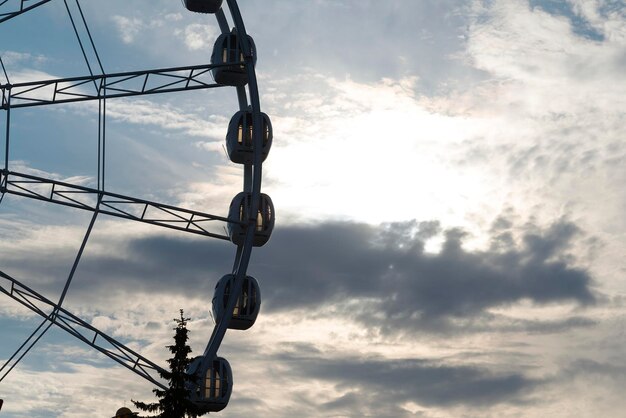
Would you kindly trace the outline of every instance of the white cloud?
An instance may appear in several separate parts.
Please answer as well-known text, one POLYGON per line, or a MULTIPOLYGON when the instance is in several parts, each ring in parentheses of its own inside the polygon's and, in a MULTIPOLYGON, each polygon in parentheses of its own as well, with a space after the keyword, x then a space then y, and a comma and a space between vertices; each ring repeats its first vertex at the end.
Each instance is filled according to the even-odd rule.
MULTIPOLYGON (((524 113, 536 116, 540 113, 555 112, 578 112, 600 108, 604 111, 611 111, 625 105, 623 82, 615 85, 612 81, 618 79, 623 72, 624 37, 609 37, 603 42, 592 41, 574 34, 568 19, 551 15, 539 9, 530 9, 523 1, 509 2, 496 2, 494 6, 482 12, 480 19, 470 27, 467 54, 473 65, 486 71, 506 87, 508 95, 485 98, 490 100, 482 106, 493 106, 493 98, 499 105, 520 106, 524 113)), ((622 29, 617 32, 626 32, 626 22, 622 19, 619 23, 622 29)), ((617 25, 616 18, 606 21, 617 25)))
POLYGON ((219 34, 214 26, 203 24, 194 23, 186 26, 184 29, 175 29, 174 34, 184 40, 186 47, 193 52, 201 49, 211 49, 214 43, 216 38, 219 34))
POLYGON ((129 44, 133 42, 137 34, 146 26, 142 20, 136 17, 130 18, 123 16, 119 16, 117 15, 112 17, 112 18, 118 29, 123 42, 129 44))
MULTIPOLYGON (((28 52, 10 51, 0 51, 0 55, 5 65, 9 67, 23 64, 25 62, 30 64, 39 65, 44 63, 48 61, 48 57, 42 54, 33 54, 28 52)), ((6 69, 10 72, 10 67, 6 69)))
MULTIPOLYGON (((516 208, 530 203, 537 215, 561 213, 576 218, 583 229, 597 232, 610 249, 603 254, 616 252, 626 225, 621 214, 625 210, 622 184, 626 179, 626 151, 622 139, 623 111, 626 107, 626 83, 620 82, 626 69, 623 58, 626 47, 626 19, 615 11, 604 14, 599 11, 605 3, 595 1, 575 2, 575 9, 604 34, 604 41, 593 41, 575 34, 569 19, 552 15, 539 8, 532 9, 523 1, 495 1, 493 5, 477 9, 479 17, 469 28, 467 47, 468 62, 488 73, 489 79, 481 84, 441 101, 449 111, 490 118, 491 130, 475 141, 473 147, 464 148, 468 161, 483 165, 487 160, 492 169, 499 165, 505 180, 502 188, 515 193, 510 200, 516 208)), ((605 260, 594 264, 603 276, 610 276, 620 262, 605 260)))
POLYGON ((184 15, 179 12, 165 14, 157 13, 130 17, 115 15, 112 19, 118 30, 119 35, 124 43, 140 46, 160 55, 167 50, 178 53, 181 45, 175 41, 182 40, 187 50, 195 52, 204 48, 208 51, 204 62, 208 61, 212 45, 219 33, 212 18, 210 24, 192 23, 186 23, 190 20, 188 15, 184 15))
POLYGON ((221 139, 224 136, 225 128, 228 122, 224 117, 216 115, 210 115, 207 120, 197 113, 192 113, 180 110, 170 104, 160 104, 145 100, 131 100, 119 99, 111 102, 107 108, 107 116, 120 121, 129 122, 134 124, 153 125, 167 129, 174 130, 182 130, 189 136, 221 139))

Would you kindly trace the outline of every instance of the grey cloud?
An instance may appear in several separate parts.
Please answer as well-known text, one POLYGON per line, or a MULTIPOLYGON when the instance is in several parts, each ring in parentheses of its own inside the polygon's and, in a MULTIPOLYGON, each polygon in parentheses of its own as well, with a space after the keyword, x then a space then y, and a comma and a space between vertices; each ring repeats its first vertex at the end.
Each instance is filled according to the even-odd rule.
POLYGON ((573 328, 587 328, 597 326, 598 322, 591 319, 579 316, 574 316, 564 320, 544 321, 520 321, 520 325, 510 327, 511 330, 525 329, 527 333, 536 333, 540 334, 564 332, 573 328))
MULTIPOLYGON (((573 224, 561 221, 544 230, 529 228, 518 245, 513 238, 481 251, 468 251, 463 248, 464 232, 458 228, 444 231, 445 240, 440 253, 434 254, 424 252, 425 241, 440 231, 439 223, 414 221, 377 227, 349 222, 328 222, 312 226, 278 226, 270 245, 255 250, 249 271, 261 284, 264 310, 270 312, 331 307, 341 314, 386 331, 419 329, 443 330, 455 321, 484 321, 487 309, 527 299, 537 304, 575 302, 583 306, 596 302, 592 287, 592 279, 588 272, 572 266, 574 260, 567 256, 567 248, 579 232, 573 224), (347 302, 363 301, 349 307, 347 302)), ((71 288, 71 299, 88 300, 91 295, 120 292, 128 294, 179 293, 192 298, 203 298, 210 304, 214 285, 221 276, 231 271, 235 247, 228 243, 193 238, 187 239, 173 235, 141 238, 117 245, 104 255, 87 249, 71 288)), ((43 274, 43 269, 61 270, 54 259, 28 266, 32 275, 43 274)), ((583 320, 544 325, 546 329, 590 325, 583 320)), ((48 284, 48 290, 58 292, 62 284, 62 275, 57 282, 48 284)), ((502 234, 504 230, 496 227, 494 234, 502 234)), ((542 328, 536 324, 527 324, 535 330, 542 328)), ((9 264, 25 264, 17 259, 9 264)), ((507 225, 501 218, 498 224, 507 225)))
POLYGON ((322 409, 331 411, 333 410, 342 409, 346 408, 347 409, 353 410, 358 407, 361 402, 357 393, 350 392, 332 401, 325 403, 321 405, 322 409))
POLYGON ((566 380, 578 376, 586 376, 593 375, 601 377, 606 377, 619 382, 626 382, 626 365, 622 359, 619 359, 615 361, 607 362, 598 361, 587 358, 581 358, 572 362, 562 370, 562 378, 566 380))
POLYGON ((428 406, 443 406, 466 405, 474 407, 486 407, 501 403, 514 403, 523 402, 525 397, 545 382, 528 378, 518 373, 495 374, 482 367, 444 365, 429 361, 417 359, 400 359, 396 360, 378 359, 322 359, 315 357, 303 357, 286 353, 277 356, 276 360, 290 365, 294 372, 304 377, 329 381, 334 383, 338 393, 343 393, 347 388, 353 389, 345 395, 339 396, 333 401, 324 405, 328 409, 338 409, 351 404, 358 398, 359 402, 368 404, 369 408, 376 409, 376 405, 399 405, 411 401, 428 406))
POLYGON ((584 305, 596 301, 590 287, 593 280, 587 272, 570 266, 567 260, 560 257, 577 231, 570 223, 558 222, 546 231, 525 234, 521 246, 510 245, 504 249, 470 252, 462 248, 464 233, 458 229, 445 231, 445 241, 440 254, 424 253, 424 241, 418 237, 425 229, 432 228, 433 224, 394 224, 380 230, 365 225, 345 223, 328 223, 311 227, 292 227, 277 231, 270 250, 261 252, 257 257, 264 260, 252 266, 264 285, 263 291, 267 298, 267 308, 274 310, 281 310, 363 298, 373 298, 377 313, 385 316, 384 322, 397 324, 403 322, 408 326, 421 320, 439 320, 447 318, 479 315, 487 308, 514 302, 526 298, 538 303, 574 301, 584 305))

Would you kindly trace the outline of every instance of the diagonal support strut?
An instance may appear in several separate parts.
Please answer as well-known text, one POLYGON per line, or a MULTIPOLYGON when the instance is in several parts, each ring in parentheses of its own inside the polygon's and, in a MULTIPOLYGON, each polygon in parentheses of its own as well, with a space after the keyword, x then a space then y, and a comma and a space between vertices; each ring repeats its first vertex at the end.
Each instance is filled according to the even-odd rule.
POLYGON ((32 2, 34 1, 22 0, 19 1, 19 8, 6 11, 9 7, 2 7, 10 1, 8 0, 2 0, 0 3, 0 23, 6 21, 35 8, 49 2, 51 0, 43 0, 32 2))
MULTIPOLYGON (((10 365, 7 371, 0 378, 0 382, 3 380, 45 334, 50 328, 53 322, 49 322, 47 326, 41 330, 46 323, 56 316, 57 310, 56 308, 35 330, 5 363, 0 369, 1 372, 10 365)), ((93 214, 92 217, 76 257, 57 305, 60 309, 62 305, 77 268, 94 225, 99 211, 99 201, 93 214)))
POLYGON ((223 240, 230 240, 229 236, 223 233, 213 232, 230 223, 243 224, 239 219, 233 220, 224 217, 122 195, 45 178, 7 170, 0 170, 0 192, 71 207, 95 212, 98 200, 101 199, 99 212, 103 214, 136 221, 223 240), (212 231, 207 228, 207 223, 218 223, 212 231))
POLYGON ((0 291, 75 337, 162 389, 167 388, 155 375, 165 370, 119 342, 48 299, 0 270, 0 291), (52 307, 52 313, 45 312, 52 307))

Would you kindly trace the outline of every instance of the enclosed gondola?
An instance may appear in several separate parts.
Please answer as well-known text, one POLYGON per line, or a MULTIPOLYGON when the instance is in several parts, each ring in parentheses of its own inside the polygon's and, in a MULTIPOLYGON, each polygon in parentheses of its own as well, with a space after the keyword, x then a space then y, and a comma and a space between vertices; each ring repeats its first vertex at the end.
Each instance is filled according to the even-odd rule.
POLYGON ((212 361, 204 361, 203 357, 196 357, 190 365, 187 372, 191 375, 195 375, 197 379, 197 386, 194 387, 190 399, 201 409, 202 413, 215 412, 223 410, 228 404, 232 391, 232 370, 228 362, 223 358, 217 357, 212 361))
POLYGON ((223 0, 184 0, 184 4, 187 9, 193 12, 203 13, 207 13, 212 14, 217 12, 221 7, 223 0))
MULTIPOLYGON (((211 63, 216 66, 211 69, 215 82, 219 84, 231 86, 245 86, 248 82, 248 77, 244 61, 244 54, 240 44, 238 36, 235 30, 230 33, 225 33, 220 35, 215 42, 211 59, 211 63)), ((250 45, 253 59, 253 64, 256 64, 256 54, 255 45, 251 36, 246 36, 250 45)))
MULTIPOLYGON (((251 208, 252 194, 248 192, 240 192, 232 200, 229 211, 229 219, 239 221, 237 222, 228 222, 228 230, 231 241, 237 245, 243 245, 246 234, 246 227, 241 223, 247 223, 251 216, 251 208)), ((262 246, 268 242, 274 227, 275 217, 273 203, 268 195, 261 193, 259 199, 259 206, 258 211, 255 217, 256 221, 253 242, 253 246, 258 247, 262 246)))
MULTIPOLYGON (((250 276, 246 276, 243 281, 240 293, 233 310, 232 316, 227 327, 231 329, 245 330, 250 328, 254 323, 260 310, 261 300, 260 288, 256 279, 250 276)), ((226 310, 229 298, 232 292, 236 276, 231 274, 222 277, 217 283, 212 303, 212 309, 214 318, 216 322, 220 322, 226 310)))
MULTIPOLYGON (((254 161, 254 147, 253 116, 251 111, 238 111, 231 119, 228 129, 226 139, 227 150, 230 160, 235 163, 242 164, 252 164, 254 161)), ((262 126, 262 136, 261 161, 265 161, 271 147, 273 135, 271 122, 267 114, 261 112, 262 126)))

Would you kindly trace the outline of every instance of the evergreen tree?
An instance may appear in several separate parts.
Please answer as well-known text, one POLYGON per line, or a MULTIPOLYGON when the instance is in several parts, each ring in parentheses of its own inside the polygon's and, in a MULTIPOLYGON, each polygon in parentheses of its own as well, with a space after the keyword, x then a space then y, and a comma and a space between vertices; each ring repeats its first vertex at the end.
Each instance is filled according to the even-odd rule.
POLYGON ((160 412, 152 418, 198 418, 201 414, 197 406, 189 400, 190 392, 186 387, 187 382, 193 382, 194 378, 186 373, 187 368, 192 360, 189 356, 192 350, 187 344, 188 336, 187 322, 190 318, 184 318, 183 311, 181 308, 180 313, 180 319, 173 319, 177 324, 174 337, 175 345, 166 346, 173 355, 168 361, 170 371, 159 372, 160 376, 164 379, 168 381, 168 388, 164 390, 158 389, 152 389, 159 401, 147 404, 142 402, 132 400, 135 406, 141 410, 153 413, 160 412))

